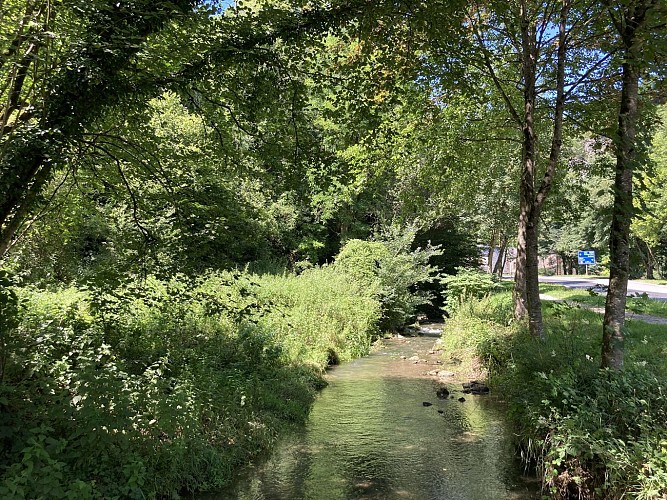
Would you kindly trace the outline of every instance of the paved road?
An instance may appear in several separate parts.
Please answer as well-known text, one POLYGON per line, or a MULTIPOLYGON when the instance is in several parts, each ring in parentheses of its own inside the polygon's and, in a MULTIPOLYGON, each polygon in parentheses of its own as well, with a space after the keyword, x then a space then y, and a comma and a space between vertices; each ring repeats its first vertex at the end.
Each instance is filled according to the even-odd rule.
MULTIPOLYGON (((545 283, 550 283, 562 285, 571 288, 588 288, 595 285, 608 285, 608 279, 585 278, 576 276, 540 276, 539 281, 545 283)), ((667 285, 651 284, 634 280, 630 280, 628 284, 628 294, 640 293, 647 293, 650 298, 654 299, 667 301, 667 285)))

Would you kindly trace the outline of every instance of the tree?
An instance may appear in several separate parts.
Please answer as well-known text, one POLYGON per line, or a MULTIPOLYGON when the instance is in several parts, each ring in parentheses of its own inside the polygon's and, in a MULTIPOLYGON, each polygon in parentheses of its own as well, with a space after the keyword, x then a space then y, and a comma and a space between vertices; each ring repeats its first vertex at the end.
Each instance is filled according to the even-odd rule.
POLYGON ((590 7, 578 2, 532 1, 523 0, 509 3, 503 2, 470 6, 468 19, 478 56, 473 62, 479 70, 489 77, 502 97, 510 118, 521 132, 521 151, 520 198, 517 246, 517 261, 514 297, 516 318, 527 317, 531 336, 542 338, 543 330, 538 280, 538 232, 540 215, 552 186, 562 147, 564 113, 567 100, 573 97, 578 88, 600 69, 607 57, 592 58, 585 51, 582 35, 587 34, 588 21, 595 13, 590 7), (546 157, 540 159, 537 129, 540 118, 545 119, 551 124, 550 143, 546 157), (502 64, 518 66, 519 82, 510 76, 502 64), (544 118, 540 116, 539 104, 547 104, 550 109, 544 118), (513 88, 520 88, 522 95, 519 102, 513 88), (539 171, 538 167, 541 160, 546 165, 539 171), (572 55, 575 50, 578 55, 577 59, 572 55), (538 186, 540 171, 542 176, 538 186))
POLYGON ((4 254, 24 219, 39 199, 55 171, 74 161, 70 155, 74 145, 81 144, 92 123, 106 109, 124 99, 155 94, 166 75, 156 71, 156 52, 151 50, 150 39, 168 26, 170 22, 192 12, 194 0, 159 1, 141 0, 130 3, 98 0, 94 1, 73 0, 62 2, 23 0, 3 4, 4 13, 2 42, 5 46, 2 71, 4 76, 0 163, 0 256, 4 254))
POLYGON ((544 231, 541 244, 547 253, 556 253, 562 258, 564 274, 571 274, 577 265, 577 251, 587 249, 597 250, 598 260, 605 259, 608 245, 608 232, 612 202, 611 187, 614 181, 609 172, 613 159, 610 149, 610 141, 604 138, 593 138, 589 133, 583 137, 571 139, 565 144, 563 156, 567 163, 567 169, 561 169, 555 184, 553 192, 543 214, 544 231))
POLYGON ((643 182, 645 189, 639 193, 640 199, 640 212, 632 222, 631 230, 636 239, 637 246, 641 247, 647 278, 651 278, 650 271, 655 270, 663 277, 665 276, 667 231, 667 194, 663 188, 667 183, 667 106, 663 104, 658 109, 658 116, 660 123, 652 138, 650 150, 650 159, 654 169, 645 174, 643 182))
POLYGON ((667 11, 664 4, 656 0, 632 0, 625 2, 604 1, 612 25, 618 35, 619 55, 621 62, 621 90, 615 143, 616 161, 614 187, 614 201, 610 239, 610 275, 603 326, 602 367, 619 369, 623 366, 625 309, 630 262, 630 229, 633 216, 633 175, 642 156, 637 139, 640 114, 640 80, 648 70, 655 50, 665 49, 665 18, 667 11))
MULTIPOLYGON (((142 4, 132 6, 101 1, 94 2, 65 2, 58 7, 71 21, 67 35, 61 37, 58 25, 51 32, 69 43, 62 46, 57 68, 75 68, 75 72, 94 73, 97 87, 90 89, 84 85, 72 92, 57 78, 45 81, 48 88, 31 106, 63 111, 61 120, 53 112, 36 134, 46 140, 44 156, 48 161, 37 158, 32 162, 20 152, 6 159, 7 164, 23 159, 27 162, 25 180, 14 182, 8 167, 5 179, 8 195, 0 209, 0 256, 6 251, 32 209, 44 200, 45 188, 57 170, 75 167, 84 155, 101 153, 89 138, 102 134, 103 114, 128 97, 139 108, 167 88, 181 92, 187 105, 210 117, 225 114, 245 133, 257 156, 281 158, 278 168, 273 169, 275 182, 283 175, 299 196, 309 150, 318 141, 305 141, 297 122, 303 118, 306 89, 302 56, 323 47, 322 38, 332 27, 347 28, 348 39, 357 34, 370 42, 363 46, 379 48, 379 54, 362 47, 358 65, 371 68, 355 84, 364 98, 377 89, 390 59, 396 74, 408 66, 417 67, 412 49, 423 45, 425 38, 411 37, 412 32, 422 34, 435 8, 443 25, 431 29, 439 32, 441 44, 449 39, 443 35, 455 25, 448 16, 455 11, 450 3, 429 8, 421 4, 388 1, 370 3, 365 0, 350 0, 305 5, 299 1, 248 1, 229 7, 227 2, 190 2, 177 13, 155 4, 156 16, 142 4), (262 130, 272 109, 247 106, 265 91, 283 100, 291 98, 294 106, 283 108, 286 127, 262 130), (277 87, 257 85, 271 71, 279 75, 277 87), (285 153, 290 147, 294 155, 293 168, 286 168, 285 153), (244 78, 230 82, 227 70, 234 67, 244 78), (92 61, 75 59, 94 49, 99 52, 92 61), (133 29, 141 31, 142 22, 153 21, 149 29, 133 37, 133 29), (131 12, 132 22, 126 22, 116 12, 131 12), (201 12, 202 16, 192 16, 192 7, 201 12), (106 38, 100 42, 94 37, 100 33, 106 38), (293 138, 286 137, 285 130, 293 131, 293 138), (214 10, 203 9, 211 3, 214 10), (97 62, 105 71, 97 71, 97 62)), ((37 138, 26 138, 26 142, 38 144, 37 138)), ((41 149, 28 145, 25 150, 36 151, 41 149)))

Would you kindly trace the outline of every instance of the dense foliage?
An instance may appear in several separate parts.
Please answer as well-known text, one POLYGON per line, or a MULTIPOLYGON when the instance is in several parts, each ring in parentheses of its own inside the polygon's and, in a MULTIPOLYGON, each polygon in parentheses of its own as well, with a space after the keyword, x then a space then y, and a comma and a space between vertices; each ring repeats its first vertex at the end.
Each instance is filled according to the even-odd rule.
POLYGON ((442 280, 442 284, 446 286, 447 299, 446 300, 446 310, 449 314, 453 314, 465 303, 474 298, 481 298, 501 288, 498 280, 495 275, 473 269, 457 268, 457 274, 448 276, 442 280))
POLYGON ((351 275, 379 300, 382 310, 381 329, 391 331, 398 331, 404 326, 414 320, 419 306, 430 304, 431 295, 418 289, 418 285, 431 282, 436 279, 438 269, 429 264, 433 257, 439 255, 440 251, 430 246, 411 250, 412 237, 414 233, 408 230, 403 234, 392 238, 376 241, 349 240, 342 248, 334 264, 335 269, 351 275))
MULTIPOLYGON (((273 443, 282 427, 305 419, 316 388, 322 386, 321 371, 330 362, 366 354, 377 331, 380 307, 375 297, 351 277, 326 268, 311 270, 301 275, 265 276, 223 272, 196 279, 179 276, 165 281, 153 277, 103 291, 72 288, 44 291, 29 287, 16 289, 20 303, 19 324, 3 323, 0 436, 2 440, 0 495, 4 498, 66 497, 89 498, 175 496, 183 490, 212 489, 228 481, 235 467, 273 443)), ((3 311, 17 303, 9 298, 3 311)))
MULTIPOLYGON (((575 272, 577 250, 596 249, 599 263, 593 270, 612 274, 602 364, 622 368, 627 277, 664 275, 667 264, 667 108, 664 103, 667 8, 657 0, 592 2, 573 0, 407 2, 355 0, 310 1, 288 0, 0 0, 0 497, 151 497, 216 487, 227 481, 235 467, 271 444, 284 426, 304 420, 325 366, 366 354, 375 336, 402 328, 420 314, 452 315, 449 349, 482 360, 515 399, 526 452, 538 460, 555 494, 664 496, 663 398, 663 362, 643 349, 629 325, 628 371, 598 372, 596 321, 567 308, 549 307, 543 329, 537 277, 538 255, 557 254, 564 272, 575 272), (514 299, 496 294, 506 261, 517 269, 514 299), (541 343, 524 335, 526 317, 531 332, 541 343), (486 256, 488 274, 475 269, 486 256), (520 387, 531 388, 519 405, 520 387)), ((659 341, 648 331, 646 344, 659 341)))
POLYGON ((510 292, 504 292, 481 298, 471 298, 462 305, 448 322, 449 327, 443 343, 448 348, 446 361, 455 356, 479 359, 489 374, 493 386, 508 402, 519 446, 525 459, 536 465, 547 494, 552 498, 624 498, 660 498, 667 493, 667 452, 666 433, 667 399, 665 395, 667 376, 663 359, 666 326, 648 325, 638 321, 628 323, 628 366, 624 371, 599 370, 600 338, 594 334, 601 319, 594 312, 562 304, 550 304, 546 311, 547 336, 544 342, 531 340, 524 327, 512 320, 510 292))

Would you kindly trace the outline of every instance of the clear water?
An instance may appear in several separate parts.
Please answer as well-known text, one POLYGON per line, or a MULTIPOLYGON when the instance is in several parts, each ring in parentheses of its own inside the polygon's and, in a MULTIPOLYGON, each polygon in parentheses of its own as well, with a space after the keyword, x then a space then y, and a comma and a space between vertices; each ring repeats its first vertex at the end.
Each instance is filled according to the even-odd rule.
POLYGON ((370 356, 332 369, 328 375, 329 386, 322 391, 315 403, 305 429, 285 438, 267 461, 249 467, 229 491, 221 492, 208 498, 249 500, 344 499, 516 499, 537 497, 535 482, 522 477, 503 420, 503 409, 492 396, 462 395, 458 383, 446 383, 455 398, 443 400, 436 398, 435 390, 442 384, 425 373, 436 368, 437 356, 428 353, 434 342, 433 336, 389 340, 384 347, 370 356), (418 363, 405 359, 417 354, 423 361, 418 363), (462 396, 466 398, 465 403, 457 400, 462 396))

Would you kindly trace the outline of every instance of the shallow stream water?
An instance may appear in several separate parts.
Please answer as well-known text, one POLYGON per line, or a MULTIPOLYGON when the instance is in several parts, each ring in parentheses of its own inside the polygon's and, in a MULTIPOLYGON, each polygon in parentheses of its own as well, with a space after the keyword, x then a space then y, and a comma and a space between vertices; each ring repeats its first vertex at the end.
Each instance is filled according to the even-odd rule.
POLYGON ((214 499, 267 500, 403 499, 430 500, 520 499, 537 497, 535 483, 521 475, 503 419, 504 409, 493 395, 474 396, 461 394, 460 381, 438 379, 426 373, 435 369, 446 369, 436 363, 440 356, 430 352, 437 337, 427 336, 391 339, 369 356, 331 369, 326 377, 330 385, 319 394, 304 430, 286 437, 267 460, 249 467, 231 489, 208 498, 214 499), (444 384, 455 398, 439 399, 435 391, 444 384))

